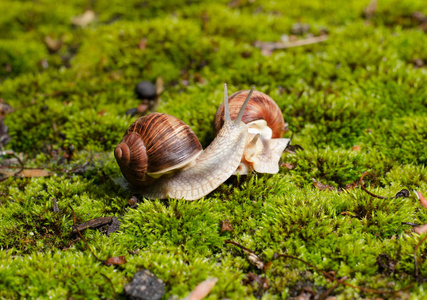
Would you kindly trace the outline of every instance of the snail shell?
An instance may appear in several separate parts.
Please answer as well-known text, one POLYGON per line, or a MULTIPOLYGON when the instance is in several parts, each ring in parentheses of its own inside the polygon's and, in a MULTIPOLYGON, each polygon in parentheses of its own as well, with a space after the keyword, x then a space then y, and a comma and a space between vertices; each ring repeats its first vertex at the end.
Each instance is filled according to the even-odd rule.
POLYGON ((114 153, 117 161, 126 180, 133 185, 138 186, 142 186, 150 184, 157 178, 165 174, 170 174, 188 164, 199 156, 203 149, 195 134, 187 124, 175 117, 167 114, 159 113, 151 113, 136 120, 127 130, 121 142, 116 147, 114 153))
MULTIPOLYGON (((241 162, 234 173, 245 174, 252 170, 261 173, 267 173, 274 174, 279 171, 278 163, 283 152, 291 141, 282 137, 287 130, 282 113, 280 109, 273 99, 264 93, 258 91, 254 91, 243 114, 242 121, 248 125, 248 131, 249 135, 242 158, 241 162)), ((238 112, 237 108, 241 106, 250 91, 245 90, 234 93, 229 99, 229 105, 230 115, 232 120, 237 116, 238 112)), ((224 123, 224 104, 221 104, 217 111, 215 118, 215 128, 218 133, 224 123)))
MULTIPOLYGON (((243 115, 242 121, 249 126, 249 133, 259 133, 266 138, 281 138, 286 131, 284 119, 281 110, 272 98, 266 94, 255 90, 249 100, 248 105, 243 115)), ((233 94, 229 97, 229 107, 231 119, 234 120, 238 113, 241 106, 248 94, 250 90, 242 90, 244 91, 239 91, 233 94)), ((220 130, 224 123, 224 104, 221 104, 218 109, 215 118, 215 129, 217 133, 220 130)))

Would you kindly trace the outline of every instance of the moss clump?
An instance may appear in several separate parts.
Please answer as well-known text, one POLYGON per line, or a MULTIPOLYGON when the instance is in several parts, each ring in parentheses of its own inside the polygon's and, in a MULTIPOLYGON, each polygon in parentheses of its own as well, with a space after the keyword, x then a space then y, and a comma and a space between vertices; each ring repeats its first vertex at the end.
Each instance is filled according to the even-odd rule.
MULTIPOLYGON (((0 185, 0 298, 12 299, 29 298, 78 299, 113 298, 112 286, 101 274, 110 278, 118 294, 122 297, 123 287, 138 269, 149 269, 166 283, 166 299, 172 296, 183 298, 199 283, 209 277, 220 278, 209 299, 284 299, 300 295, 304 286, 310 286, 318 294, 333 286, 322 275, 298 261, 286 259, 273 260, 275 253, 284 253, 302 258, 323 270, 336 272, 337 277, 348 276, 351 284, 378 289, 399 289, 413 282, 413 248, 422 238, 401 222, 427 224, 427 210, 420 205, 412 190, 427 194, 426 147, 427 129, 427 36, 422 14, 427 14, 423 0, 381 1, 373 15, 364 11, 370 1, 348 1, 342 6, 333 1, 221 1, 214 4, 204 1, 182 2, 164 0, 151 3, 138 1, 59 1, 19 2, 6 0, 0 3, 0 10, 9 11, 0 17, 0 98, 16 110, 3 119, 12 138, 5 148, 20 153, 26 167, 51 169, 55 176, 40 178, 9 178, 0 185), (276 175, 254 174, 232 178, 201 201, 143 200, 135 209, 127 204, 132 193, 120 185, 120 171, 111 152, 135 117, 126 116, 126 111, 140 103, 133 90, 140 80, 154 80, 163 77, 165 91, 162 95, 158 111, 174 115, 191 126, 206 147, 215 135, 212 124, 217 107, 222 101, 222 83, 227 82, 231 92, 248 88, 253 84, 276 100, 293 135, 293 142, 305 148, 281 158, 286 163, 276 175), (107 236, 98 230, 87 229, 83 234, 100 258, 125 255, 128 263, 115 267, 106 267, 92 257, 78 237, 70 233, 73 222, 69 204, 73 207, 78 223, 104 216, 117 216, 121 222, 120 230, 107 236), (282 39, 301 39, 326 33, 330 36, 326 42, 267 53, 254 46, 255 41, 273 42, 282 39), (224 242, 234 240, 253 250, 265 261, 273 261, 265 274, 269 284, 267 291, 248 281, 248 274, 263 275, 238 247, 224 242), (375 199, 358 189, 344 189, 355 184, 366 170, 373 170, 374 175, 365 178, 365 183, 376 195, 393 196, 404 187, 411 191, 409 198, 375 199), (74 26, 70 20, 90 9, 96 18, 85 26, 74 26), (386 270, 377 263, 384 256, 396 263, 394 269, 386 270), (220 222, 227 218, 235 231, 220 232, 220 222), (322 191, 313 184, 313 179, 330 187, 322 191), (309 24, 306 31, 296 32, 299 23, 309 24), (56 48, 49 45, 48 40, 57 42, 56 48), (53 209, 56 200, 59 211, 53 209)), ((339 285, 332 293, 340 299, 375 297, 369 293, 339 285)), ((418 269, 421 278, 427 277, 426 244, 419 246, 418 269)), ((425 298, 426 283, 416 283, 408 292, 413 299, 425 298)))

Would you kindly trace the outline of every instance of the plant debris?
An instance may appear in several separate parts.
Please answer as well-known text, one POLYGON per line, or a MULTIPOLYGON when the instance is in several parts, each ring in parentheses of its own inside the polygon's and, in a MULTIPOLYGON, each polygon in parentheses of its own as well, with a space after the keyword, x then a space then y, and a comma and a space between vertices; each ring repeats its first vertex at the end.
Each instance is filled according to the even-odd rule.
POLYGON ((246 285, 250 285, 254 288, 255 288, 254 296, 258 298, 261 298, 264 293, 269 287, 269 283, 268 279, 264 276, 257 275, 251 272, 247 274, 246 273, 246 278, 242 280, 242 284, 246 286, 246 285))
POLYGON ((53 176, 54 174, 53 172, 42 169, 23 169, 23 170, 15 175, 15 176, 20 177, 30 177, 28 178, 37 177, 44 177, 53 176))
POLYGON ((221 230, 220 233, 222 233, 226 231, 230 231, 230 232, 234 231, 234 230, 231 224, 230 224, 228 219, 224 219, 226 220, 220 221, 221 230))
POLYGON ((335 187, 321 183, 322 182, 315 180, 317 179, 312 178, 313 184, 317 189, 324 191, 324 190, 328 190, 332 191, 335 190, 335 187))
POLYGON ((368 175, 372 175, 371 173, 367 171, 368 172, 363 173, 360 179, 360 185, 363 190, 370 195, 377 198, 382 199, 388 199, 405 198, 409 197, 409 192, 407 189, 403 189, 397 193, 394 197, 387 197, 381 196, 374 194, 366 189, 363 183, 363 178, 368 175))
POLYGON ((102 260, 98 258, 89 246, 86 240, 81 233, 76 223, 75 213, 73 209, 70 204, 68 205, 72 212, 73 222, 73 226, 77 232, 77 233, 83 241, 88 249, 96 259, 105 265, 109 266, 112 265, 119 265, 127 262, 124 256, 115 257, 111 257, 105 260, 102 260))
POLYGON ((0 119, 1 119, 6 115, 12 113, 14 110, 9 104, 5 103, 3 99, 0 98, 0 119))
POLYGON ((391 276, 395 269, 397 262, 389 257, 387 254, 379 254, 377 257, 378 270, 379 272, 384 274, 387 276, 391 276))
POLYGON ((164 296, 165 292, 165 285, 163 281, 155 276, 154 274, 147 270, 142 270, 135 273, 132 279, 129 283, 124 286, 124 292, 127 298, 134 300, 159 300, 164 296))
POLYGON ((306 23, 302 23, 298 22, 293 24, 291 30, 292 34, 297 35, 302 35, 310 30, 310 25, 306 23))
POLYGON ((295 168, 295 164, 286 163, 282 163, 281 162, 280 167, 284 167, 290 170, 293 170, 295 168))
POLYGON ((422 193, 418 191, 414 191, 414 192, 416 196, 420 202, 421 205, 425 208, 427 208, 427 201, 424 197, 422 193))
POLYGON ((256 41, 254 44, 255 47, 260 48, 263 54, 268 56, 269 55, 275 50, 284 49, 302 46, 319 43, 326 41, 328 39, 328 35, 320 35, 322 36, 311 37, 294 41, 286 42, 268 42, 256 41))
MULTIPOLYGON (((24 167, 24 164, 21 159, 15 152, 11 150, 7 150, 0 153, 0 155, 10 155, 14 157, 16 159, 20 166, 19 170, 9 175, 2 178, 0 178, 0 182, 4 181, 8 178, 12 176, 16 176, 18 174, 23 171, 24 167)), ((1 167, 11 167, 9 166, 0 166, 1 167)))
POLYGON ((109 224, 107 224, 107 229, 105 233, 106 233, 108 237, 111 233, 112 233, 120 229, 121 222, 119 221, 117 217, 112 217, 112 222, 109 224))
POLYGON ((83 231, 88 228, 92 228, 91 229, 100 227, 102 226, 111 224, 113 221, 113 217, 100 217, 85 222, 73 227, 72 233, 77 233, 77 231, 83 231))
POLYGON ((118 257, 113 257, 106 259, 108 260, 103 261, 103 265, 104 264, 107 266, 116 265, 120 265, 128 262, 127 261, 125 257, 126 256, 116 256, 118 257))
POLYGON ((59 212, 59 208, 58 205, 57 200, 56 198, 52 198, 53 211, 55 212, 59 212))
POLYGON ((427 224, 419 225, 415 223, 405 222, 401 222, 402 225, 408 225, 412 227, 414 232, 418 234, 422 234, 427 233, 427 224))
POLYGON ((138 205, 140 201, 134 194, 128 201, 128 203, 131 209, 132 208, 136 208, 138 205))
POLYGON ((377 0, 371 0, 369 4, 364 8, 363 13, 364 17, 367 19, 372 19, 375 15, 377 11, 377 0))
POLYGON ((358 152, 361 151, 361 146, 360 145, 356 145, 352 147, 351 150, 354 151, 358 152))
POLYGON ((188 296, 183 299, 187 300, 200 300, 206 297, 214 287, 216 284, 218 280, 218 278, 210 278, 206 280, 197 285, 194 289, 188 296))
POLYGON ((62 46, 62 40, 60 39, 54 39, 50 36, 46 36, 44 39, 44 43, 45 43, 50 53, 54 53, 58 51, 62 46))
POLYGON ((252 264, 258 268, 259 269, 263 269, 268 268, 270 264, 264 264, 264 263, 256 253, 249 249, 241 245, 236 242, 228 240, 227 240, 224 242, 232 244, 240 248, 247 256, 247 257, 251 264, 252 264))
POLYGON ((296 151, 299 150, 303 151, 304 150, 300 145, 294 144, 295 145, 288 144, 287 149, 286 147, 285 151, 291 154, 296 154, 296 151))
POLYGON ((1 149, 11 140, 11 136, 8 133, 8 128, 5 124, 4 126, 4 122, 3 118, 0 118, 0 149, 1 149))
POLYGON ((87 10, 82 14, 75 17, 71 20, 71 23, 76 26, 83 27, 85 27, 94 21, 96 17, 95 13, 91 10, 87 10))

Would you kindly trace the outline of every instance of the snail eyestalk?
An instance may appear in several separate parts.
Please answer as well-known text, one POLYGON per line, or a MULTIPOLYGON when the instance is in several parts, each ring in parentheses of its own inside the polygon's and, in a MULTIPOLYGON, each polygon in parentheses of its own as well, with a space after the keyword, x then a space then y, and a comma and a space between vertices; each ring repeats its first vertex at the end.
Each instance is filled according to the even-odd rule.
POLYGON ((231 119, 229 111, 228 97, 227 84, 224 84, 224 110, 225 108, 224 114, 225 118, 225 122, 227 122, 231 121, 231 119))
POLYGON ((242 119, 247 103, 248 103, 251 96, 255 88, 253 85, 246 99, 242 106, 236 119, 235 120, 235 124, 238 124, 242 119))

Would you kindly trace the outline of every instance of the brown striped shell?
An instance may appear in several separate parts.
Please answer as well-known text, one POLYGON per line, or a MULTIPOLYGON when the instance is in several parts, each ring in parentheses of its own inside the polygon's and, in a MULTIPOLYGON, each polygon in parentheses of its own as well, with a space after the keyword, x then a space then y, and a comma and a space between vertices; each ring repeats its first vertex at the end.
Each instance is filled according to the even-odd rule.
MULTIPOLYGON (((268 127, 272 130, 272 134, 271 138, 281 138, 286 131, 285 125, 282 113, 280 109, 273 99, 264 93, 258 91, 254 91, 244 112, 242 120, 245 123, 249 125, 249 123, 260 120, 265 120, 268 127)), ((238 114, 239 110, 248 94, 250 90, 242 90, 244 91, 239 91, 233 94, 229 97, 229 107, 231 120, 234 120, 238 114)), ((221 104, 217 111, 215 118, 215 129, 217 133, 220 130, 224 123, 224 104, 221 104)))
POLYGON ((151 183, 157 178, 167 173, 169 173, 186 165, 195 159, 203 150, 201 145, 196 136, 189 126, 174 116, 160 113, 152 113, 138 119, 129 127, 120 143, 116 147, 114 153, 117 161, 126 180, 133 185, 138 186, 143 186, 151 183))

